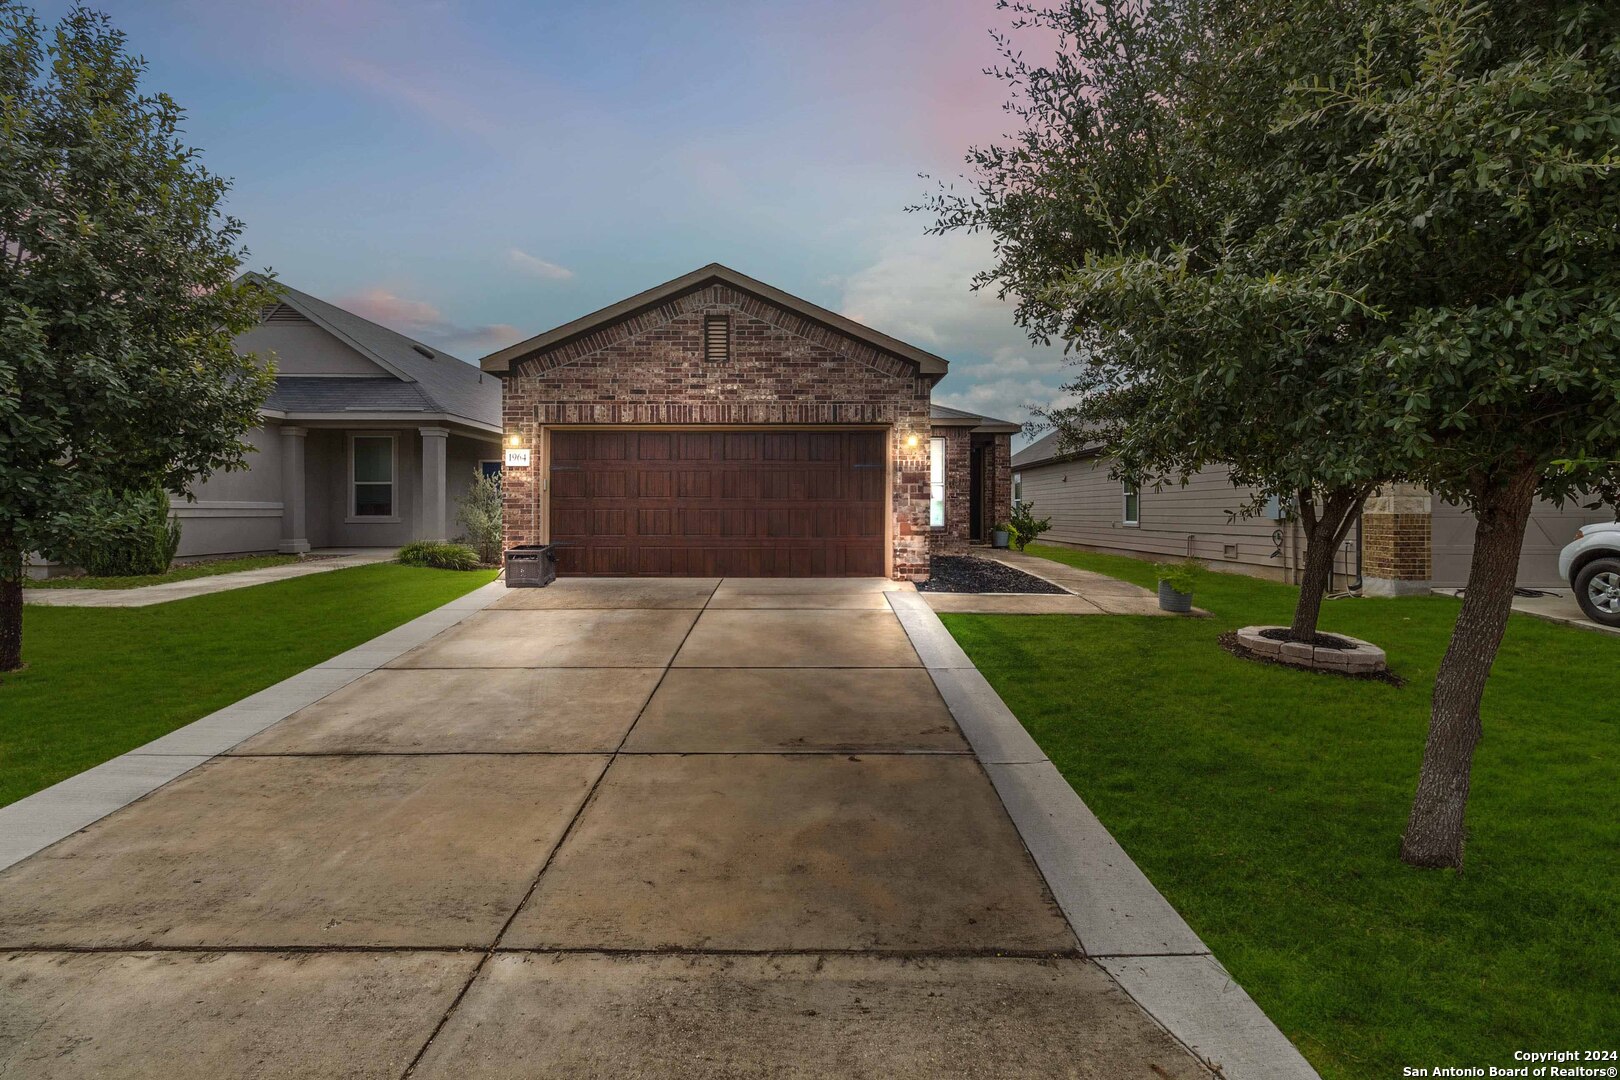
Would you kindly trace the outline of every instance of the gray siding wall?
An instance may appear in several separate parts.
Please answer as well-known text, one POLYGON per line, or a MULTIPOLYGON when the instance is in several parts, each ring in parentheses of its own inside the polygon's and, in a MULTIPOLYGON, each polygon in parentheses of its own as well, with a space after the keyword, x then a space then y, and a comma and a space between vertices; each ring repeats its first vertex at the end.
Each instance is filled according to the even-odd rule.
MULTIPOLYGON (((1527 528, 1519 565, 1518 584, 1523 587, 1568 588, 1570 584, 1558 576, 1557 561, 1560 550, 1573 540, 1575 531, 1582 525, 1612 519, 1604 510, 1584 510, 1574 503, 1567 504, 1561 509, 1548 501, 1536 500, 1527 528)), ((1433 585, 1440 587, 1464 587, 1467 583, 1476 523, 1472 515, 1462 508, 1435 498, 1431 510, 1433 585)))
POLYGON ((264 322, 235 339, 237 349, 244 353, 251 352, 265 359, 273 358, 280 375, 387 376, 386 371, 312 322, 264 322))
POLYGON ((237 553, 275 552, 279 541, 281 525, 281 445, 277 427, 264 426, 251 430, 245 440, 257 451, 248 455, 248 470, 215 474, 192 489, 197 501, 172 500, 172 504, 181 524, 181 542, 176 557, 185 558, 237 553))
MULTIPOLYGON (((1121 554, 1143 555, 1160 559, 1196 557, 1218 567, 1281 578, 1296 559, 1291 537, 1285 534, 1282 555, 1274 538, 1279 523, 1263 518, 1238 516, 1238 511, 1252 495, 1251 489, 1233 487, 1227 467, 1213 467, 1193 476, 1185 487, 1144 488, 1140 494, 1137 526, 1123 524, 1124 503, 1121 484, 1109 476, 1110 458, 1100 457, 1014 470, 1022 479, 1022 499, 1034 505, 1035 516, 1052 518, 1052 529, 1042 539, 1121 554)), ((1353 547, 1345 554, 1345 569, 1354 568, 1353 547)))

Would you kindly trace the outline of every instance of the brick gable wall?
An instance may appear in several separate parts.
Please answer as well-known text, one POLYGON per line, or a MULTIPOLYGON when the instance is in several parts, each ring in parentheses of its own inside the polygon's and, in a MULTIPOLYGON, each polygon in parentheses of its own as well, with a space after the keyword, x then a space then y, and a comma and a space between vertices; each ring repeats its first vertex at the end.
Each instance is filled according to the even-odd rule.
POLYGON ((507 545, 538 542, 546 534, 540 486, 547 472, 542 456, 544 428, 557 425, 883 425, 889 428, 892 466, 892 540, 894 577, 926 577, 931 534, 928 524, 930 379, 917 373, 914 365, 724 285, 713 285, 676 298, 649 311, 515 362, 504 378, 503 410, 505 429, 535 451, 533 468, 508 470, 504 482, 507 545), (710 363, 703 354, 704 319, 713 314, 730 318, 730 360, 710 363))

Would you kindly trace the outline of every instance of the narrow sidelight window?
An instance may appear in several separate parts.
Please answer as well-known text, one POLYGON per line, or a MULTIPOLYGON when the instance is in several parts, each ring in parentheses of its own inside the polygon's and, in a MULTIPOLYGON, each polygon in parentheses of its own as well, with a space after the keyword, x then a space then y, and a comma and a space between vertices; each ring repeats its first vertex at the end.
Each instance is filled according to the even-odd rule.
POLYGON ((352 516, 356 518, 387 518, 395 515, 394 486, 394 436, 354 435, 351 440, 352 516))
POLYGON ((711 363, 720 363, 728 361, 730 357, 730 319, 724 315, 707 315, 704 322, 704 340, 705 360, 711 363))
POLYGON ((1133 482, 1127 481, 1122 483, 1123 506, 1122 515, 1122 523, 1126 525, 1139 525, 1139 498, 1140 494, 1138 485, 1133 482))
POLYGON ((936 528, 945 526, 946 440, 940 436, 930 439, 930 526, 936 528))

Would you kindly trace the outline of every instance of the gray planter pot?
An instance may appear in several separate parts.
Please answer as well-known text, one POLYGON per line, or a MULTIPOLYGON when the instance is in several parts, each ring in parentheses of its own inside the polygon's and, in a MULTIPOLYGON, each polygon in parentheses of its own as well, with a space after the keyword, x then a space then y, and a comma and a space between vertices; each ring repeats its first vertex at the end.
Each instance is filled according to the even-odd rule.
POLYGON ((1162 610, 1178 613, 1187 613, 1191 611, 1192 607, 1193 594, 1179 592, 1171 586, 1169 582, 1160 581, 1158 587, 1159 605, 1162 610))
POLYGON ((1009 546, 1010 540, 1010 532, 1003 530, 992 530, 992 544, 993 548, 1006 550, 1009 546))

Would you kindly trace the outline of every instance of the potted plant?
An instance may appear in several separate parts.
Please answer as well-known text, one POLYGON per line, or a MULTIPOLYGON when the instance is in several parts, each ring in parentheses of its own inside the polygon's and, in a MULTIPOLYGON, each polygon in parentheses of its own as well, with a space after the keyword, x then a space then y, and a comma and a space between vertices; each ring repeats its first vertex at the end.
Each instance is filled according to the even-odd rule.
POLYGON ((992 548, 1004 550, 1009 547, 1011 531, 1010 524, 1003 522, 995 525, 992 530, 992 548))
POLYGON ((1051 518, 1036 519, 1033 515, 1033 502, 1022 502, 1016 504, 1007 526, 1011 534, 1011 543, 1021 552, 1042 534, 1051 528, 1051 518))
POLYGON ((1194 588, 1197 578, 1203 568, 1197 561, 1189 559, 1184 561, 1163 566, 1159 569, 1158 578, 1159 605, 1162 610, 1179 613, 1191 612, 1194 588))

